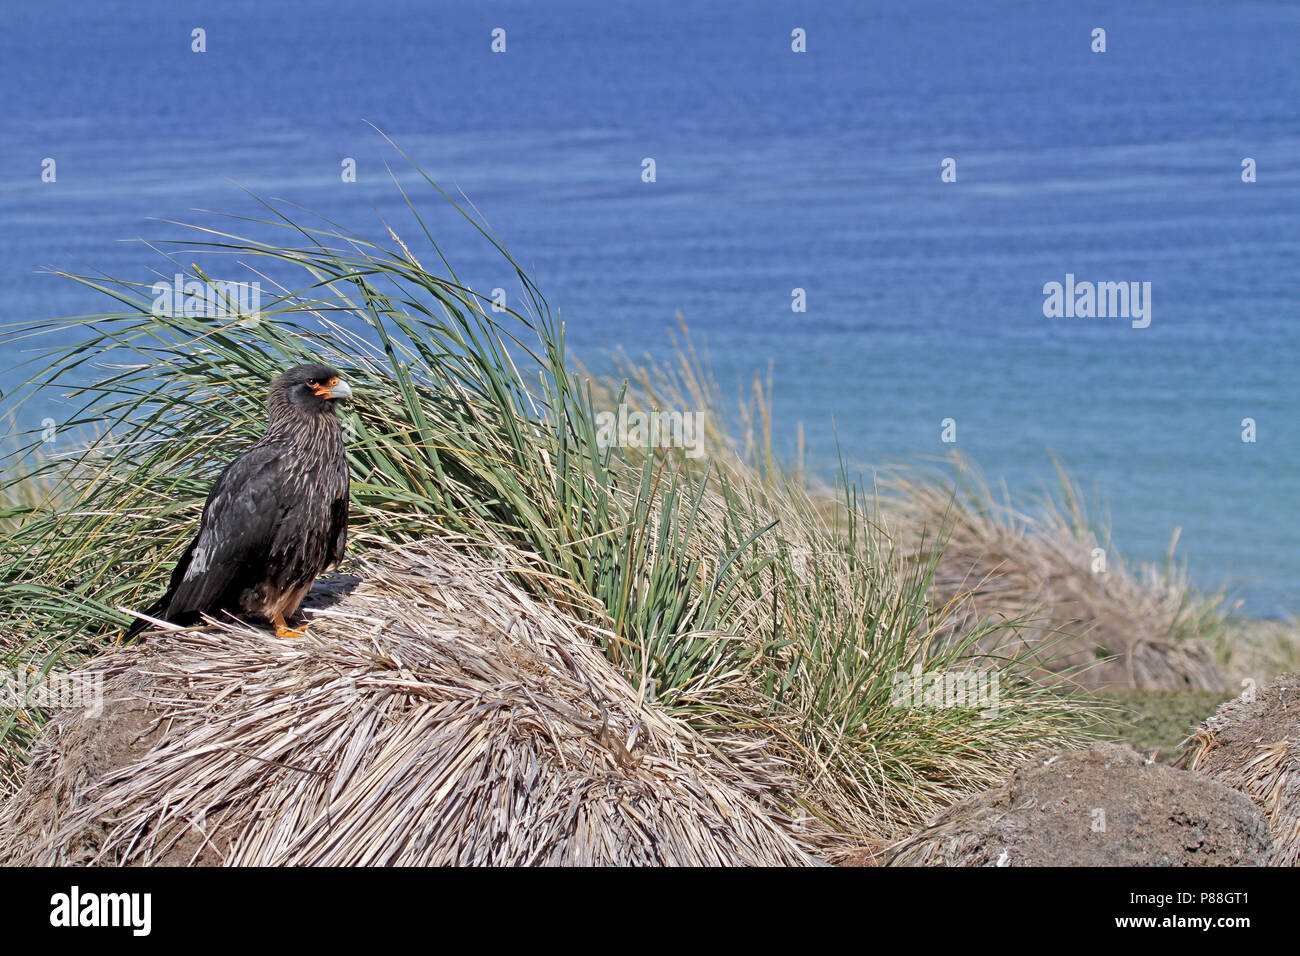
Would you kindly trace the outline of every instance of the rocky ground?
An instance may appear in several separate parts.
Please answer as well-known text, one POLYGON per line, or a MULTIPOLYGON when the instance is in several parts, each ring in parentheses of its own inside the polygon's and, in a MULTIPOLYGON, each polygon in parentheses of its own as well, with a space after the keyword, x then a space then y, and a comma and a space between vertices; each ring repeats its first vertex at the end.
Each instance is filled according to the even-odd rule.
POLYGON ((1225 702, 1205 720, 1188 722, 1188 715, 1222 695, 1158 692, 1118 695, 1115 728, 1144 746, 1141 754, 1126 743, 1099 743, 1086 750, 1057 752, 1020 763, 1001 786, 969 797, 936 816, 926 827, 889 847, 869 849, 846 861, 857 865, 1000 866, 1181 866, 1294 865, 1300 857, 1300 675, 1284 674, 1225 702))

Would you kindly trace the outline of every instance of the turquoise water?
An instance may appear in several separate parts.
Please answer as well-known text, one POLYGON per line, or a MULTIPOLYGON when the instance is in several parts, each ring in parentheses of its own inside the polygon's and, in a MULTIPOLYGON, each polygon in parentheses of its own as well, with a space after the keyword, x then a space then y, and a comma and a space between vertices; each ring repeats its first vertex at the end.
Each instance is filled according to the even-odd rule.
MULTIPOLYGON (((813 464, 829 468, 837 450, 863 465, 961 452, 1017 492, 1033 493, 1053 483, 1052 453, 1109 503, 1116 544, 1130 557, 1161 557, 1174 530, 1200 584, 1231 584, 1257 615, 1299 610, 1295 509, 1300 496, 1295 370, 1300 246, 1300 6, 1290 3, 1053 4, 821 3, 811 12, 790 4, 541 3, 317 3, 296 8, 258 3, 74 3, 11 10, 0 43, 0 323, 109 310, 92 292, 37 270, 92 268, 145 282, 172 270, 133 238, 177 235, 157 219, 196 219, 193 208, 257 213, 233 181, 380 236, 377 216, 408 224, 383 164, 399 160, 364 121, 379 124, 443 184, 464 189, 563 316, 573 350, 599 368, 609 348, 666 356, 676 310, 708 345, 715 372, 730 396, 773 361, 777 433, 787 454, 802 421, 813 464), (1136 330, 1126 318, 1045 318, 1043 286, 1070 275, 1082 280, 1151 283, 1151 325, 1136 330), (358 182, 340 182, 341 158, 357 159, 358 182), (57 183, 39 181, 44 157, 57 159, 57 183), (1090 52, 1090 31, 1107 29, 1107 52, 1090 52), (792 28, 807 30, 807 53, 790 51, 792 28), (207 53, 190 52, 193 28, 207 30, 207 53), (957 159, 957 182, 940 182, 943 158, 957 159), (1241 182, 1242 158, 1256 160, 1258 181, 1241 182), (490 52, 495 27, 506 29, 507 52, 490 52), (1256 420, 1257 441, 1242 443, 1242 419, 1256 420), (641 181, 643 158, 655 159, 657 182, 641 181), (807 311, 791 311, 792 289, 805 289, 807 311), (939 440, 947 418, 956 421, 956 445, 939 440)), ((461 274, 474 288, 513 287, 497 262, 430 202, 432 225, 461 274)), ((11 344, 0 367, 22 358, 11 344)), ((20 378, 0 371, 0 389, 20 378)))

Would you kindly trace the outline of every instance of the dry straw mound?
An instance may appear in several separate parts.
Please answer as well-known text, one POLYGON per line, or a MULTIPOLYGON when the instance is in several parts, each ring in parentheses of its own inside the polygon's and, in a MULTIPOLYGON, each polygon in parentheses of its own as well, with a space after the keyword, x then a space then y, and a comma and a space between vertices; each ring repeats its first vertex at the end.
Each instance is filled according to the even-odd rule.
POLYGON ((976 652, 1036 655, 1043 675, 1068 674, 1073 683, 1091 689, 1219 690, 1229 686, 1206 642, 1199 637, 1196 615, 1202 608, 1181 577, 1151 566, 1133 570, 1108 548, 1104 572, 1097 563, 1099 541, 1085 526, 1080 499, 1068 496, 1063 507, 1034 517, 998 503, 986 489, 954 498, 946 484, 903 480, 895 484, 899 494, 890 499, 891 515, 915 551, 928 553, 940 528, 947 529, 948 538, 936 566, 932 589, 934 604, 950 609, 948 631, 953 639, 987 620, 1020 622, 1017 630, 998 629, 976 644, 976 652))
POLYGON ((1300 857, 1300 674, 1283 674, 1248 700, 1244 696, 1224 703, 1185 744, 1178 765, 1204 773, 1251 798, 1266 816, 1274 841, 1269 863, 1281 866, 1295 866, 1300 857))
MULTIPOLYGON (((789 779, 753 742, 706 740, 641 701, 593 643, 599 635, 551 603, 530 598, 505 568, 528 568, 526 556, 501 550, 493 562, 436 540, 369 559, 350 592, 316 613, 310 637, 289 643, 243 625, 170 632, 143 647, 112 651, 88 665, 105 677, 105 710, 98 720, 65 710, 48 724, 21 790, 0 809, 0 864, 430 865, 435 864, 812 864, 800 830, 776 808, 789 779)), ((349 581, 334 579, 334 591, 348 591, 349 581)))

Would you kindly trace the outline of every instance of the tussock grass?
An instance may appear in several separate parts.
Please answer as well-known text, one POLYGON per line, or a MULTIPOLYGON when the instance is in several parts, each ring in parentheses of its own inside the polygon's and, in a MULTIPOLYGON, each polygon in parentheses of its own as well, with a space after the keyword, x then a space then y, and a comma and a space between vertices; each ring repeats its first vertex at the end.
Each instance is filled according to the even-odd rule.
MULTIPOLYGON (((575 369, 542 295, 485 226, 464 212, 516 273, 526 309, 498 316, 458 280, 413 202, 409 204, 418 242, 405 243, 390 229, 385 244, 270 203, 265 218, 227 218, 225 227, 195 226, 164 268, 204 280, 213 266, 183 266, 180 249, 220 262, 224 256, 277 292, 259 317, 208 318, 153 314, 149 283, 69 274, 117 302, 119 312, 29 324, 6 332, 5 345, 34 344, 55 328, 81 338, 33 357, 37 372, 19 401, 56 392, 70 403, 60 436, 95 427, 103 437, 63 458, 42 457, 39 437, 11 456, 0 493, 11 493, 19 481, 48 483, 39 501, 6 499, 0 605, 6 654, 17 666, 66 667, 97 652, 130 618, 118 607, 141 607, 155 594, 192 531, 214 472, 262 431, 265 383, 278 370, 311 357, 335 365, 354 386, 356 400, 344 416, 353 486, 352 550, 357 555, 449 534, 468 539, 485 556, 507 548, 531 556, 517 582, 592 630, 605 657, 649 703, 723 749, 759 740, 798 777, 789 804, 852 839, 881 839, 913 825, 962 794, 995 782, 1017 755, 1078 740, 1092 719, 1087 709, 1035 680, 1035 662, 1012 650, 1024 623, 1017 619, 953 622, 952 603, 933 600, 949 524, 906 537, 890 520, 875 488, 846 474, 824 487, 775 462, 761 385, 730 422, 704 363, 687 342, 675 367, 626 366, 624 378, 598 380, 575 369), (602 447, 595 414, 620 403, 706 412, 708 455, 695 461, 675 450, 602 447), (978 668, 999 673, 997 706, 894 706, 899 674, 923 680, 978 668)), ((22 760, 36 722, 31 711, 12 708, 0 729, 14 763, 22 760)))
POLYGON ((735 513, 737 500, 771 530, 754 544, 750 602, 738 630, 752 634, 751 672, 760 679, 760 705, 775 748, 794 764, 806 785, 805 806, 835 828, 877 839, 899 828, 913 828, 959 794, 993 785, 1011 763, 1036 750, 1076 742, 1097 717, 1093 707, 1069 701, 1034 678, 1033 659, 998 649, 1019 639, 1022 621, 968 622, 958 634, 950 606, 935 601, 936 577, 950 527, 942 522, 913 536, 929 554, 919 561, 879 491, 842 469, 836 487, 807 478, 799 465, 782 467, 771 451, 770 385, 758 377, 730 417, 706 361, 683 326, 672 367, 620 358, 618 375, 598 381, 593 391, 598 405, 704 412, 708 467, 721 477, 706 493, 715 499, 701 511, 710 517, 735 513), (900 676, 915 674, 923 687, 937 678, 979 671, 998 673, 1000 701, 996 708, 895 706, 900 676))

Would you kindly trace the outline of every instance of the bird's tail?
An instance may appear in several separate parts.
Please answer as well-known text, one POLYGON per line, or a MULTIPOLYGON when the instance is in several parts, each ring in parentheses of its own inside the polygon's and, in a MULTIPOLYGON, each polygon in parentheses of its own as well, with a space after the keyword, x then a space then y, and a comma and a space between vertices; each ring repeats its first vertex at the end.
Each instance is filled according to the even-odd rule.
MULTIPOLYGON (((136 618, 126 629, 121 638, 121 643, 126 643, 134 639, 142 632, 151 626, 151 622, 142 618, 136 618)), ((161 617, 166 610, 170 602, 171 595, 169 593, 149 607, 144 613, 155 618, 161 617)), ((144 643, 144 639, 140 638, 140 643, 144 643)))

